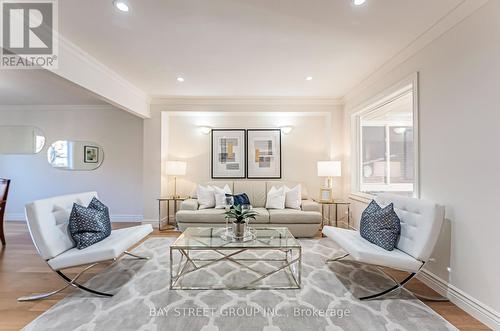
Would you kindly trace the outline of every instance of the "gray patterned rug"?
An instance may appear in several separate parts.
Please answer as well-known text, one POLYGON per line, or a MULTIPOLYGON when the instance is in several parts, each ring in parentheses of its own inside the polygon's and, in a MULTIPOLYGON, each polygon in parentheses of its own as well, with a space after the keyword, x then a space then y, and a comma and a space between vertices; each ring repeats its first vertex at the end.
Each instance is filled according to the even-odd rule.
MULTIPOLYGON (((28 325, 24 330, 131 330, 208 331, 261 330, 265 331, 340 330, 456 330, 454 327, 420 301, 404 290, 382 300, 360 302, 356 297, 379 291, 393 284, 389 279, 374 268, 348 262, 325 264, 325 260, 340 253, 334 243, 327 239, 317 239, 301 240, 303 255, 302 290, 169 290, 169 245, 174 239, 157 237, 151 238, 135 249, 135 253, 152 257, 149 261, 123 258, 90 280, 86 285, 99 290, 117 294, 111 298, 100 298, 77 292, 68 296, 28 325)), ((209 270, 197 271, 199 279, 242 277, 241 270, 237 270, 226 261, 211 266, 209 270)))

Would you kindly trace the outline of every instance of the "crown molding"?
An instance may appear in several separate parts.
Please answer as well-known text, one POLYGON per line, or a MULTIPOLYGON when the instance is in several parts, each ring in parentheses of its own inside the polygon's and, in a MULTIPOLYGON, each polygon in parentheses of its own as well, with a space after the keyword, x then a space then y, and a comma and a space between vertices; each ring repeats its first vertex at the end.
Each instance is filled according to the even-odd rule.
POLYGON ((274 96, 270 97, 258 96, 233 97, 213 96, 188 96, 184 97, 176 96, 166 96, 156 95, 151 97, 150 104, 155 105, 182 106, 227 106, 240 105, 263 106, 284 106, 288 105, 299 106, 307 105, 330 106, 343 106, 342 100, 337 98, 319 97, 300 97, 294 96, 290 97, 284 96, 274 96))
POLYGON ((62 35, 57 33, 59 45, 59 63, 57 69, 47 68, 47 70, 80 86, 95 94, 99 98, 118 108, 122 109, 142 118, 146 118, 150 117, 149 105, 150 97, 144 92, 76 45, 62 35))
POLYGON ((111 105, 103 104, 101 105, 0 105, 0 111, 20 111, 24 110, 33 111, 73 111, 96 110, 116 110, 117 108, 111 105))
POLYGON ((346 95, 342 98, 342 102, 345 104, 350 100, 354 98, 364 89, 371 85, 380 77, 395 69, 398 66, 403 63, 422 50, 434 41, 450 30, 472 14, 486 4, 490 0, 463 0, 453 8, 430 27, 373 72, 354 85, 346 95))

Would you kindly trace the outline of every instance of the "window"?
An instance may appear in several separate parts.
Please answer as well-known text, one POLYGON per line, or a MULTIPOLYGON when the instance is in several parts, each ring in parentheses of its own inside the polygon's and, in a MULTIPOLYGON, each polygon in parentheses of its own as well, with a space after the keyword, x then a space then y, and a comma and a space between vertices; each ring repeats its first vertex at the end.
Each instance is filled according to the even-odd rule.
POLYGON ((416 144, 417 140, 417 130, 415 126, 416 111, 415 106, 416 82, 398 89, 394 92, 380 98, 369 106, 354 115, 355 130, 357 134, 355 138, 357 165, 355 184, 359 193, 375 194, 382 192, 390 192, 413 196, 418 195, 417 179, 418 151, 416 144))

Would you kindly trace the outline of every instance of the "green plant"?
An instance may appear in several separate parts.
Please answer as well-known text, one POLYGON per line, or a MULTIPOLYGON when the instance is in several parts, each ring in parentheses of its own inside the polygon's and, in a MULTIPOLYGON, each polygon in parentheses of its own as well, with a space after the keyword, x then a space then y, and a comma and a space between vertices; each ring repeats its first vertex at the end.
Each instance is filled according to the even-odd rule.
POLYGON ((259 214, 255 211, 251 209, 244 209, 243 210, 242 205, 232 205, 225 213, 225 217, 229 219, 234 219, 233 222, 236 223, 245 223, 247 219, 251 219, 255 220, 255 216, 259 214))

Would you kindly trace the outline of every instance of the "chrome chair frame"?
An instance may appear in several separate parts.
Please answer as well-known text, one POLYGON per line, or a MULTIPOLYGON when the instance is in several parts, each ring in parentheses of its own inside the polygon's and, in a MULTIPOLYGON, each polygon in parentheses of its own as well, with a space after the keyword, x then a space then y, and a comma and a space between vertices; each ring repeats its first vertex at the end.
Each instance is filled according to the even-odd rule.
MULTIPOLYGON (((431 297, 419 294, 412 291, 406 288, 405 285, 420 273, 426 263, 424 261, 418 270, 418 271, 410 273, 406 278, 401 281, 396 280, 394 277, 384 271, 381 266, 365 263, 354 260, 348 260, 351 262, 369 265, 376 267, 376 268, 395 283, 395 285, 378 293, 358 298, 361 301, 370 300, 381 297, 385 295, 393 292, 399 289, 403 289, 409 292, 419 299, 438 302, 446 302, 450 300, 444 296, 438 297, 431 297)), ((340 262, 351 254, 347 253, 346 254, 327 260, 326 263, 333 262, 340 262)))
MULTIPOLYGON (((58 293, 62 291, 70 286, 72 286, 85 292, 87 292, 97 296, 108 297, 112 297, 114 294, 107 293, 98 291, 87 287, 75 281, 88 270, 92 268, 98 264, 108 262, 116 262, 120 257, 110 260, 105 260, 93 263, 88 265, 84 264, 85 268, 76 275, 75 277, 71 278, 62 272, 63 269, 55 270, 49 265, 47 260, 44 260, 48 267, 59 276, 62 280, 66 282, 64 286, 56 290, 50 292, 20 297, 16 300, 20 302, 34 301, 47 298, 58 293)), ((132 253, 128 251, 124 251, 123 254, 128 255, 137 259, 144 260, 148 260, 151 258, 137 255, 132 253)), ((39 248, 36 243, 33 236, 32 231, 28 221, 27 225, 33 243, 36 249, 40 256, 41 256, 39 248)), ((70 268, 79 267, 76 265, 70 268)))

